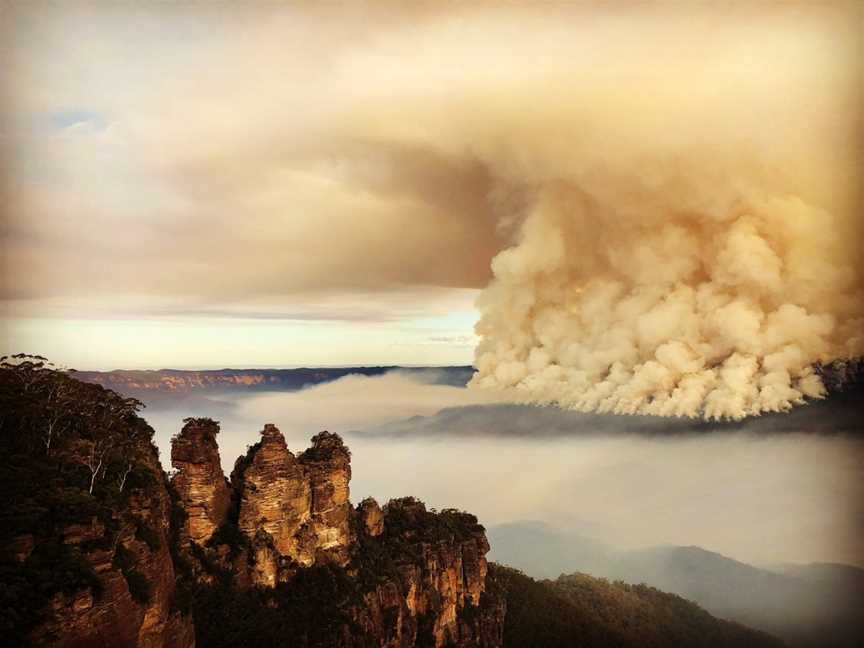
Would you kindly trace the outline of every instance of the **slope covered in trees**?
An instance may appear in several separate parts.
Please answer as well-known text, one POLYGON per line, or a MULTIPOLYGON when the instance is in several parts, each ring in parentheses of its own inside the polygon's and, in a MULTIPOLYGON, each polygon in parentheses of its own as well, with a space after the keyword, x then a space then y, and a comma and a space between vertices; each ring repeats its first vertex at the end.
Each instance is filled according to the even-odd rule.
POLYGON ((491 563, 490 573, 496 584, 505 594, 507 613, 505 617, 504 644, 507 648, 568 648, 575 646, 590 648, 662 648, 670 646, 687 646, 691 648, 723 648, 735 646, 754 648, 781 647, 782 643, 770 636, 733 623, 715 618, 695 604, 680 597, 643 585, 632 585, 595 578, 584 574, 561 575, 558 579, 537 581, 514 569, 491 563))
POLYGON ((175 604, 175 574, 171 555, 170 494, 152 440, 153 430, 136 414, 142 404, 94 384, 80 382, 67 372, 57 371, 41 357, 18 356, 0 358, 0 490, 3 500, 0 515, 0 625, 5 645, 142 645, 189 646, 192 634, 190 618, 178 613, 175 604))

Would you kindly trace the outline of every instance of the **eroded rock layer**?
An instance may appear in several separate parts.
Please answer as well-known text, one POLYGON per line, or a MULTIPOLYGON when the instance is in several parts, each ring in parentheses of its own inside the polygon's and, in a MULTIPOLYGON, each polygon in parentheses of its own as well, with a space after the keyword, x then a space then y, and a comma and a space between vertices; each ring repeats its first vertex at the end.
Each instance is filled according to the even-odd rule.
POLYGON ((265 533, 271 539, 273 547, 281 556, 287 557, 302 565, 308 566, 314 562, 314 541, 311 537, 310 527, 311 509, 311 487, 305 469, 288 449, 284 437, 274 425, 268 423, 262 432, 260 442, 252 447, 244 462, 239 460, 232 475, 232 484, 239 498, 238 527, 250 540, 265 533))
POLYGON ((218 424, 210 419, 187 419, 182 431, 172 439, 171 462, 177 472, 173 479, 173 485, 181 501, 187 517, 184 530, 185 538, 198 544, 204 544, 225 521, 231 499, 230 492, 222 471, 216 436, 219 431, 218 424))
POLYGON ((53 648, 85 648, 94 647, 195 648, 195 633, 189 609, 178 606, 177 571, 174 559, 178 532, 172 525, 172 497, 152 439, 154 432, 136 413, 138 404, 115 393, 76 381, 69 374, 48 369, 37 357, 14 365, 0 363, 0 397, 4 428, 0 438, 0 490, 3 494, 0 523, 0 644, 4 646, 49 646, 53 648), (43 437, 47 425, 54 425, 50 439, 43 437))
MULTIPOLYGON (((398 610, 391 600, 384 610, 389 617, 399 619, 399 627, 394 629, 401 639, 384 645, 396 647, 422 645, 469 647, 500 647, 505 609, 503 599, 486 589, 488 568, 485 556, 489 549, 484 529, 473 515, 453 510, 436 513, 427 511, 423 503, 413 498, 391 500, 383 509, 382 533, 370 537, 366 544, 367 551, 391 556, 398 578, 395 586, 401 595, 398 610)), ((387 586, 376 588, 377 601, 387 603, 387 586)), ((361 556, 358 561, 363 564, 365 558, 361 556)))
POLYGON ((371 537, 375 537, 382 534, 385 527, 383 523, 384 519, 383 512, 375 499, 370 497, 365 499, 359 504, 357 509, 362 527, 364 533, 371 537))
MULTIPOLYGON (((257 442, 236 463, 230 480, 234 505, 222 529, 190 560, 198 564, 197 579, 205 588, 198 598, 203 602, 226 577, 233 583, 232 596, 253 585, 262 608, 281 610, 280 625, 299 617, 298 625, 291 625, 298 646, 371 647, 407 648, 415 646, 500 647, 504 606, 502 598, 486 589, 488 540, 474 516, 453 510, 432 513, 413 497, 391 501, 382 509, 374 499, 366 498, 355 510, 349 501, 350 453, 340 437, 325 431, 313 437, 311 446, 295 458, 279 429, 268 423, 257 442), (315 613, 327 618, 326 624, 308 622, 303 606, 315 600, 315 613), (322 596, 330 588, 335 588, 330 596, 322 596)), ((196 619, 207 613, 206 603, 201 603, 196 619)))
POLYGON ((318 560, 329 560, 341 565, 347 563, 349 546, 351 541, 349 518, 351 507, 349 500, 349 482, 351 478, 350 453, 338 435, 323 432, 312 438, 312 446, 300 456, 300 461, 306 470, 312 493, 311 526, 315 541, 316 556, 318 560))

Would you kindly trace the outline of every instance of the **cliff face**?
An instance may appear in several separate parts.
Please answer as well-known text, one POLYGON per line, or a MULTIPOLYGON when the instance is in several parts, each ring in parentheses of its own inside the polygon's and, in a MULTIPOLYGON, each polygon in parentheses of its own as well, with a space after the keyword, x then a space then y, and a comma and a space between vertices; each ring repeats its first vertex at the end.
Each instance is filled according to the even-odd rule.
POLYGON ((240 494, 239 528, 249 538, 266 534, 279 554, 307 566, 314 562, 309 527, 312 503, 311 490, 305 471, 285 444, 285 439, 274 425, 266 425, 261 435, 261 441, 251 450, 248 465, 237 467, 231 477, 240 494))
POLYGON ((315 541, 315 553, 316 561, 330 561, 343 566, 348 560, 349 547, 351 543, 350 524, 351 505, 349 501, 349 482, 351 478, 350 453, 338 435, 323 432, 312 438, 312 446, 300 455, 299 460, 308 475, 311 492, 311 528, 315 541))
POLYGON ((326 562, 343 566, 348 562, 351 537, 349 516, 351 511, 348 483, 351 475, 350 454, 339 437, 325 432, 313 438, 313 445, 297 459, 288 449, 283 436, 273 424, 267 424, 261 434, 261 440, 249 450, 247 456, 238 460, 232 475, 232 483, 239 505, 237 527, 250 540, 254 566, 250 576, 253 583, 270 586, 289 579, 293 568, 326 562))
POLYGON ((24 359, 19 366, 0 365, 0 409, 4 412, 0 437, 0 490, 4 497, 0 527, 0 641, 4 645, 74 647, 128 646, 190 648, 196 644, 192 619, 176 607, 175 568, 172 555, 171 498, 152 438, 153 430, 135 414, 138 404, 100 387, 81 383, 36 361, 24 359))
MULTIPOLYGON (((190 648, 195 645, 192 619, 172 609, 175 592, 175 573, 169 547, 168 515, 170 502, 163 483, 160 488, 130 488, 126 513, 103 524, 98 515, 86 523, 72 523, 56 531, 62 536, 62 551, 77 555, 95 577, 88 586, 57 593, 50 600, 47 617, 29 636, 33 644, 62 647, 123 646, 190 648)), ((34 543, 40 549, 51 545, 52 537, 38 537, 34 543)))
POLYGON ((187 516, 183 531, 183 540, 204 544, 224 522, 230 505, 230 493, 222 471, 216 437, 219 429, 216 423, 208 419, 188 419, 181 432, 172 440, 171 463, 177 471, 173 483, 187 516))
POLYGON ((76 375, 79 380, 99 384, 107 388, 121 390, 125 393, 138 392, 161 392, 168 393, 216 390, 294 390, 310 384, 316 384, 337 379, 349 374, 380 375, 396 367, 381 367, 266 369, 229 369, 192 371, 184 370, 120 370, 104 372, 92 371, 79 371, 76 375))
POLYGON ((374 500, 366 500, 359 508, 363 549, 357 564, 368 568, 366 555, 383 555, 391 557, 391 567, 397 578, 379 583, 365 598, 365 604, 355 611, 355 619, 361 626, 383 624, 384 646, 400 647, 420 645, 465 647, 501 647, 505 608, 503 599, 493 591, 487 591, 487 564, 485 556, 489 549, 484 530, 473 516, 453 510, 436 513, 427 511, 423 503, 411 497, 388 502, 380 519, 375 512, 380 510, 374 500))
MULTIPOLYGON (((256 444, 237 461, 230 481, 235 505, 222 528, 188 558, 199 566, 195 569, 195 617, 203 645, 219 645, 227 622, 207 623, 210 596, 224 598, 252 607, 230 617, 243 627, 236 634, 265 633, 256 640, 266 645, 277 638, 266 634, 267 623, 246 628, 244 619, 278 610, 281 616, 271 624, 294 637, 296 645, 337 647, 372 646, 407 648, 415 646, 500 647, 504 600, 486 590, 488 544, 483 529, 473 516, 455 511, 429 512, 422 503, 411 498, 391 501, 383 509, 370 497, 354 510, 349 500, 350 453, 339 436, 324 431, 312 438, 312 446, 297 456, 290 452, 280 431, 268 423, 256 444), (326 616, 326 622, 308 620, 307 607, 329 587, 336 587, 331 597, 315 603, 316 614, 326 616)), ((185 467, 180 466, 174 482, 186 483, 185 467)), ((185 443, 185 428, 174 444, 185 443)), ((212 473, 211 478, 218 481, 222 474, 212 473)), ((191 498, 180 497, 184 507, 191 498)))
MULTIPOLYGON (((159 370, 78 371, 75 376, 80 380, 97 384, 129 394, 135 393, 147 395, 210 391, 297 390, 309 385, 332 381, 350 374, 372 376, 378 376, 395 369, 405 372, 427 372, 422 368, 387 366, 344 367, 277 369, 159 370)), ((443 380, 442 384, 449 384, 463 386, 470 380, 474 370, 469 366, 435 367, 436 380, 443 380)))

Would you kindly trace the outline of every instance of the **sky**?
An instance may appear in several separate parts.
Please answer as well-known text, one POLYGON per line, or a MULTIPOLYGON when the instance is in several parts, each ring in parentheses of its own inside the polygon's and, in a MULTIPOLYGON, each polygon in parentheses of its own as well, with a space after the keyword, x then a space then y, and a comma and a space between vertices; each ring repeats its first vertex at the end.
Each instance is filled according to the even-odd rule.
POLYGON ((861 238, 860 151, 861 43, 859 3, 724 3, 714 7, 665 3, 359 3, 352 6, 303 3, 43 3, 5 2, 0 10, 4 72, 0 98, 0 351, 45 354, 58 364, 88 369, 327 364, 465 364, 480 341, 480 380, 492 387, 518 387, 540 401, 558 400, 575 407, 698 409, 714 393, 712 410, 723 416, 780 408, 819 391, 806 371, 811 363, 850 355, 864 349, 862 277, 853 242, 861 238), (745 383, 768 389, 756 398, 713 387, 721 361, 737 376, 743 362, 772 365, 745 383), (706 369, 678 401, 656 397, 692 366, 706 369), (621 386, 612 404, 600 401, 621 386))
MULTIPOLYGON (((350 82, 333 80, 358 57, 344 36, 371 37, 376 16, 387 16, 383 8, 365 14, 348 9, 311 11, 265 3, 238 11, 223 7, 174 8, 157 5, 11 3, 0 9, 5 68, 0 120, 2 153, 0 255, 0 351, 41 353, 59 364, 81 369, 382 364, 468 364, 473 358, 476 299, 495 247, 494 223, 482 214, 456 217, 449 209, 471 198, 450 195, 439 205, 434 186, 420 187, 420 178, 461 176, 460 162, 395 150, 378 153, 373 142, 354 141, 343 151, 319 134, 322 110, 349 113, 350 82), (391 154, 414 166, 415 186, 390 193, 391 154)), ((479 182, 477 169, 467 169, 464 183, 479 182)))

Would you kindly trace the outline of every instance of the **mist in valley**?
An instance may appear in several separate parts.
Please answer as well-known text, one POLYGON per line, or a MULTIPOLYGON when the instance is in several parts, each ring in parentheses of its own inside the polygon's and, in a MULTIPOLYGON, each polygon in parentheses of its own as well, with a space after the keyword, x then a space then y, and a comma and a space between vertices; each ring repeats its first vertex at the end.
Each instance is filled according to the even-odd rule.
POLYGON ((723 434, 703 434, 699 422, 668 421, 675 434, 664 436, 656 425, 665 419, 649 418, 654 425, 644 428, 635 417, 606 417, 500 403, 494 395, 454 386, 436 372, 408 374, 396 371, 377 377, 353 376, 292 392, 243 392, 152 396, 143 414, 155 429, 164 467, 170 468, 170 440, 187 416, 209 416, 221 422, 220 448, 225 476, 268 421, 278 425, 295 455, 307 447, 311 436, 324 429, 342 434, 352 451, 352 501, 371 495, 381 502, 411 493, 435 508, 458 507, 476 514, 486 527, 524 523, 586 538, 610 548, 625 550, 661 545, 696 545, 751 564, 835 562, 864 566, 864 479, 864 440, 848 434, 822 435, 799 432, 760 434, 728 428, 723 434))

